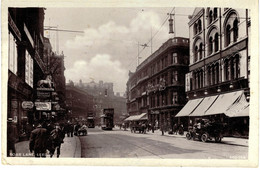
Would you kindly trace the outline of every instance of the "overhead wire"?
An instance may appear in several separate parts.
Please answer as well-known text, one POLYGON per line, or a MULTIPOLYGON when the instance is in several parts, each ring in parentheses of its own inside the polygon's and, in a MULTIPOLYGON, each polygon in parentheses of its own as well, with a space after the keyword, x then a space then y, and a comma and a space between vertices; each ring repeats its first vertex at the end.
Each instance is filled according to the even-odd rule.
MULTIPOLYGON (((148 39, 150 40, 146 43, 144 44, 149 44, 158 33, 166 22, 168 20, 169 16, 168 14, 165 19, 158 30, 157 30, 151 38, 152 39, 148 39)), ((138 56, 143 52, 145 48, 143 48, 139 53, 138 51, 138 55, 134 58, 134 61, 133 59, 129 65, 128 64, 128 68, 129 68, 138 56)), ((170 13, 172 13, 175 8, 173 7, 170 13)))

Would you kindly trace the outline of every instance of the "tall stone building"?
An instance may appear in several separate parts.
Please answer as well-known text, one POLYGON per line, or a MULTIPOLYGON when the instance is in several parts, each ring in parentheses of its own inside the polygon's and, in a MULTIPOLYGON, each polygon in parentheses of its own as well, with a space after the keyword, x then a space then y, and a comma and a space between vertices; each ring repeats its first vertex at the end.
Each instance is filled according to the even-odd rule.
POLYGON ((189 39, 180 37, 176 37, 168 40, 156 51, 139 65, 134 73, 129 72, 129 78, 127 82, 127 111, 129 114, 131 120, 131 116, 139 115, 143 114, 148 116, 148 121, 152 124, 157 125, 161 128, 163 126, 165 130, 171 129, 174 123, 177 123, 174 117, 186 103, 185 88, 185 75, 188 71, 189 57, 189 39))
POLYGON ((7 117, 12 118, 18 129, 18 134, 17 138, 21 137, 25 131, 25 127, 26 123, 34 123, 34 113, 32 109, 34 100, 36 96, 35 91, 36 86, 38 81, 45 78, 46 67, 43 61, 44 39, 43 25, 44 19, 44 8, 8 8, 8 77, 8 91, 7 104, 8 110, 7 117))
POLYGON ((220 8, 196 8, 188 23, 190 34, 190 56, 189 73, 186 74, 186 93, 189 101, 182 110, 178 113, 177 117, 184 119, 190 119, 190 123, 194 122, 194 118, 212 118, 227 123, 231 133, 235 131, 243 135, 248 134, 249 116, 250 82, 250 58, 251 54, 250 49, 250 20, 249 11, 246 9, 220 8))

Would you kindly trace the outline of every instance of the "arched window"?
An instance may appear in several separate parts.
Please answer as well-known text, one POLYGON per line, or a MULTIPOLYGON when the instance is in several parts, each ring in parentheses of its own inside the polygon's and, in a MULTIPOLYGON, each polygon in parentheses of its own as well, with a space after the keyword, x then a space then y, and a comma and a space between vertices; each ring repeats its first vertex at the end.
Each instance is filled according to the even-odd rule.
POLYGON ((207 80, 209 87, 211 84, 211 69, 210 65, 207 69, 207 80))
POLYGON ((232 57, 229 62, 230 62, 230 73, 231 71, 230 76, 231 76, 230 79, 233 80, 235 75, 235 69, 234 60, 232 57))
POLYGON ((201 32, 202 28, 201 21, 199 18, 198 23, 198 32, 201 32))
POLYGON ((213 13, 211 9, 209 12, 209 17, 208 20, 209 18, 208 22, 209 20, 209 24, 211 24, 213 20, 213 13))
POLYGON ((238 37, 238 20, 236 19, 233 24, 233 37, 234 35, 233 39, 234 37, 234 42, 236 42, 238 37))
POLYGON ((204 77, 203 74, 203 70, 201 70, 200 73, 200 78, 201 76, 200 80, 201 82, 200 83, 202 89, 203 86, 203 81, 204 77))
POLYGON ((232 26, 228 25, 226 27, 225 33, 226 31, 226 45, 227 47, 230 43, 231 39, 231 27, 232 26))
POLYGON ((219 83, 219 64, 218 62, 215 66, 216 70, 215 75, 216 73, 216 79, 215 77, 216 83, 219 83))
POLYGON ((200 43, 199 48, 199 58, 202 59, 202 43, 200 43))
POLYGON ((229 60, 225 60, 224 65, 224 69, 225 81, 229 80, 229 60))
POLYGON ((193 30, 194 32, 194 37, 196 35, 198 31, 197 30, 197 23, 195 23, 194 26, 193 30))
POLYGON ((238 54, 234 57, 234 65, 235 73, 234 78, 239 78, 240 76, 240 62, 239 58, 240 58, 238 54))
POLYGON ((209 38, 209 42, 208 51, 209 55, 212 54, 213 46, 213 38, 211 37, 209 38))
POLYGON ((212 66, 212 83, 213 85, 217 82, 215 80, 216 76, 215 78, 216 75, 215 66, 212 66))
POLYGON ((195 46, 194 55, 194 61, 195 63, 198 59, 198 48, 199 47, 195 46))
POLYGON ((217 18, 217 14, 218 16, 217 12, 217 8, 214 8, 214 12, 213 17, 215 21, 217 18))
POLYGON ((218 50, 219 46, 219 42, 218 38, 219 34, 217 33, 216 32, 214 39, 215 48, 215 52, 217 52, 219 49, 218 50))

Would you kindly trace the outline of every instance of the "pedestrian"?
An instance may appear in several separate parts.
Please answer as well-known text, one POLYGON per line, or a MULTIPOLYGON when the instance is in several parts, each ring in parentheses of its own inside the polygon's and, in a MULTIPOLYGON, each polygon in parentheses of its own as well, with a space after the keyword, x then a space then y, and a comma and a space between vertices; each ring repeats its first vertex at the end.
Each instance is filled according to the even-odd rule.
POLYGON ((75 126, 71 123, 70 122, 68 129, 71 137, 73 137, 74 127, 75 126))
POLYGON ((63 140, 65 136, 65 134, 62 130, 61 128, 62 128, 57 122, 55 125, 55 129, 52 130, 50 134, 50 138, 49 136, 51 143, 52 141, 52 149, 50 151, 50 157, 52 157, 53 156, 56 149, 57 147, 57 158, 59 158, 60 154, 60 152, 61 144, 65 142, 63 140))
POLYGON ((10 156, 15 156, 16 152, 15 146, 17 135, 18 137, 17 129, 13 122, 12 118, 8 118, 7 127, 7 154, 8 158, 10 156), (12 151, 12 154, 10 154, 10 151, 12 151))
POLYGON ((178 126, 176 122, 173 127, 173 134, 176 134, 177 136, 178 126))
POLYGON ((48 137, 47 133, 47 129, 42 127, 42 125, 40 122, 37 127, 31 133, 29 145, 30 152, 34 152, 35 157, 46 157, 47 141, 48 137))
POLYGON ((164 125, 165 124, 161 123, 161 130, 163 136, 164 134, 164 125))

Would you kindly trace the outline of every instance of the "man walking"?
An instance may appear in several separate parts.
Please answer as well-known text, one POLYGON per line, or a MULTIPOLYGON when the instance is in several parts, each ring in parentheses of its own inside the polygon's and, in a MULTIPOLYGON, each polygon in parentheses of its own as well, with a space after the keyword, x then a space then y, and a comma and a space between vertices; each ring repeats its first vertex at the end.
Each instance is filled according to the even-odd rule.
POLYGON ((47 141, 48 138, 47 131, 45 128, 44 129, 40 123, 39 123, 37 127, 31 133, 29 146, 30 152, 34 151, 35 158, 36 157, 46 157, 47 141))

